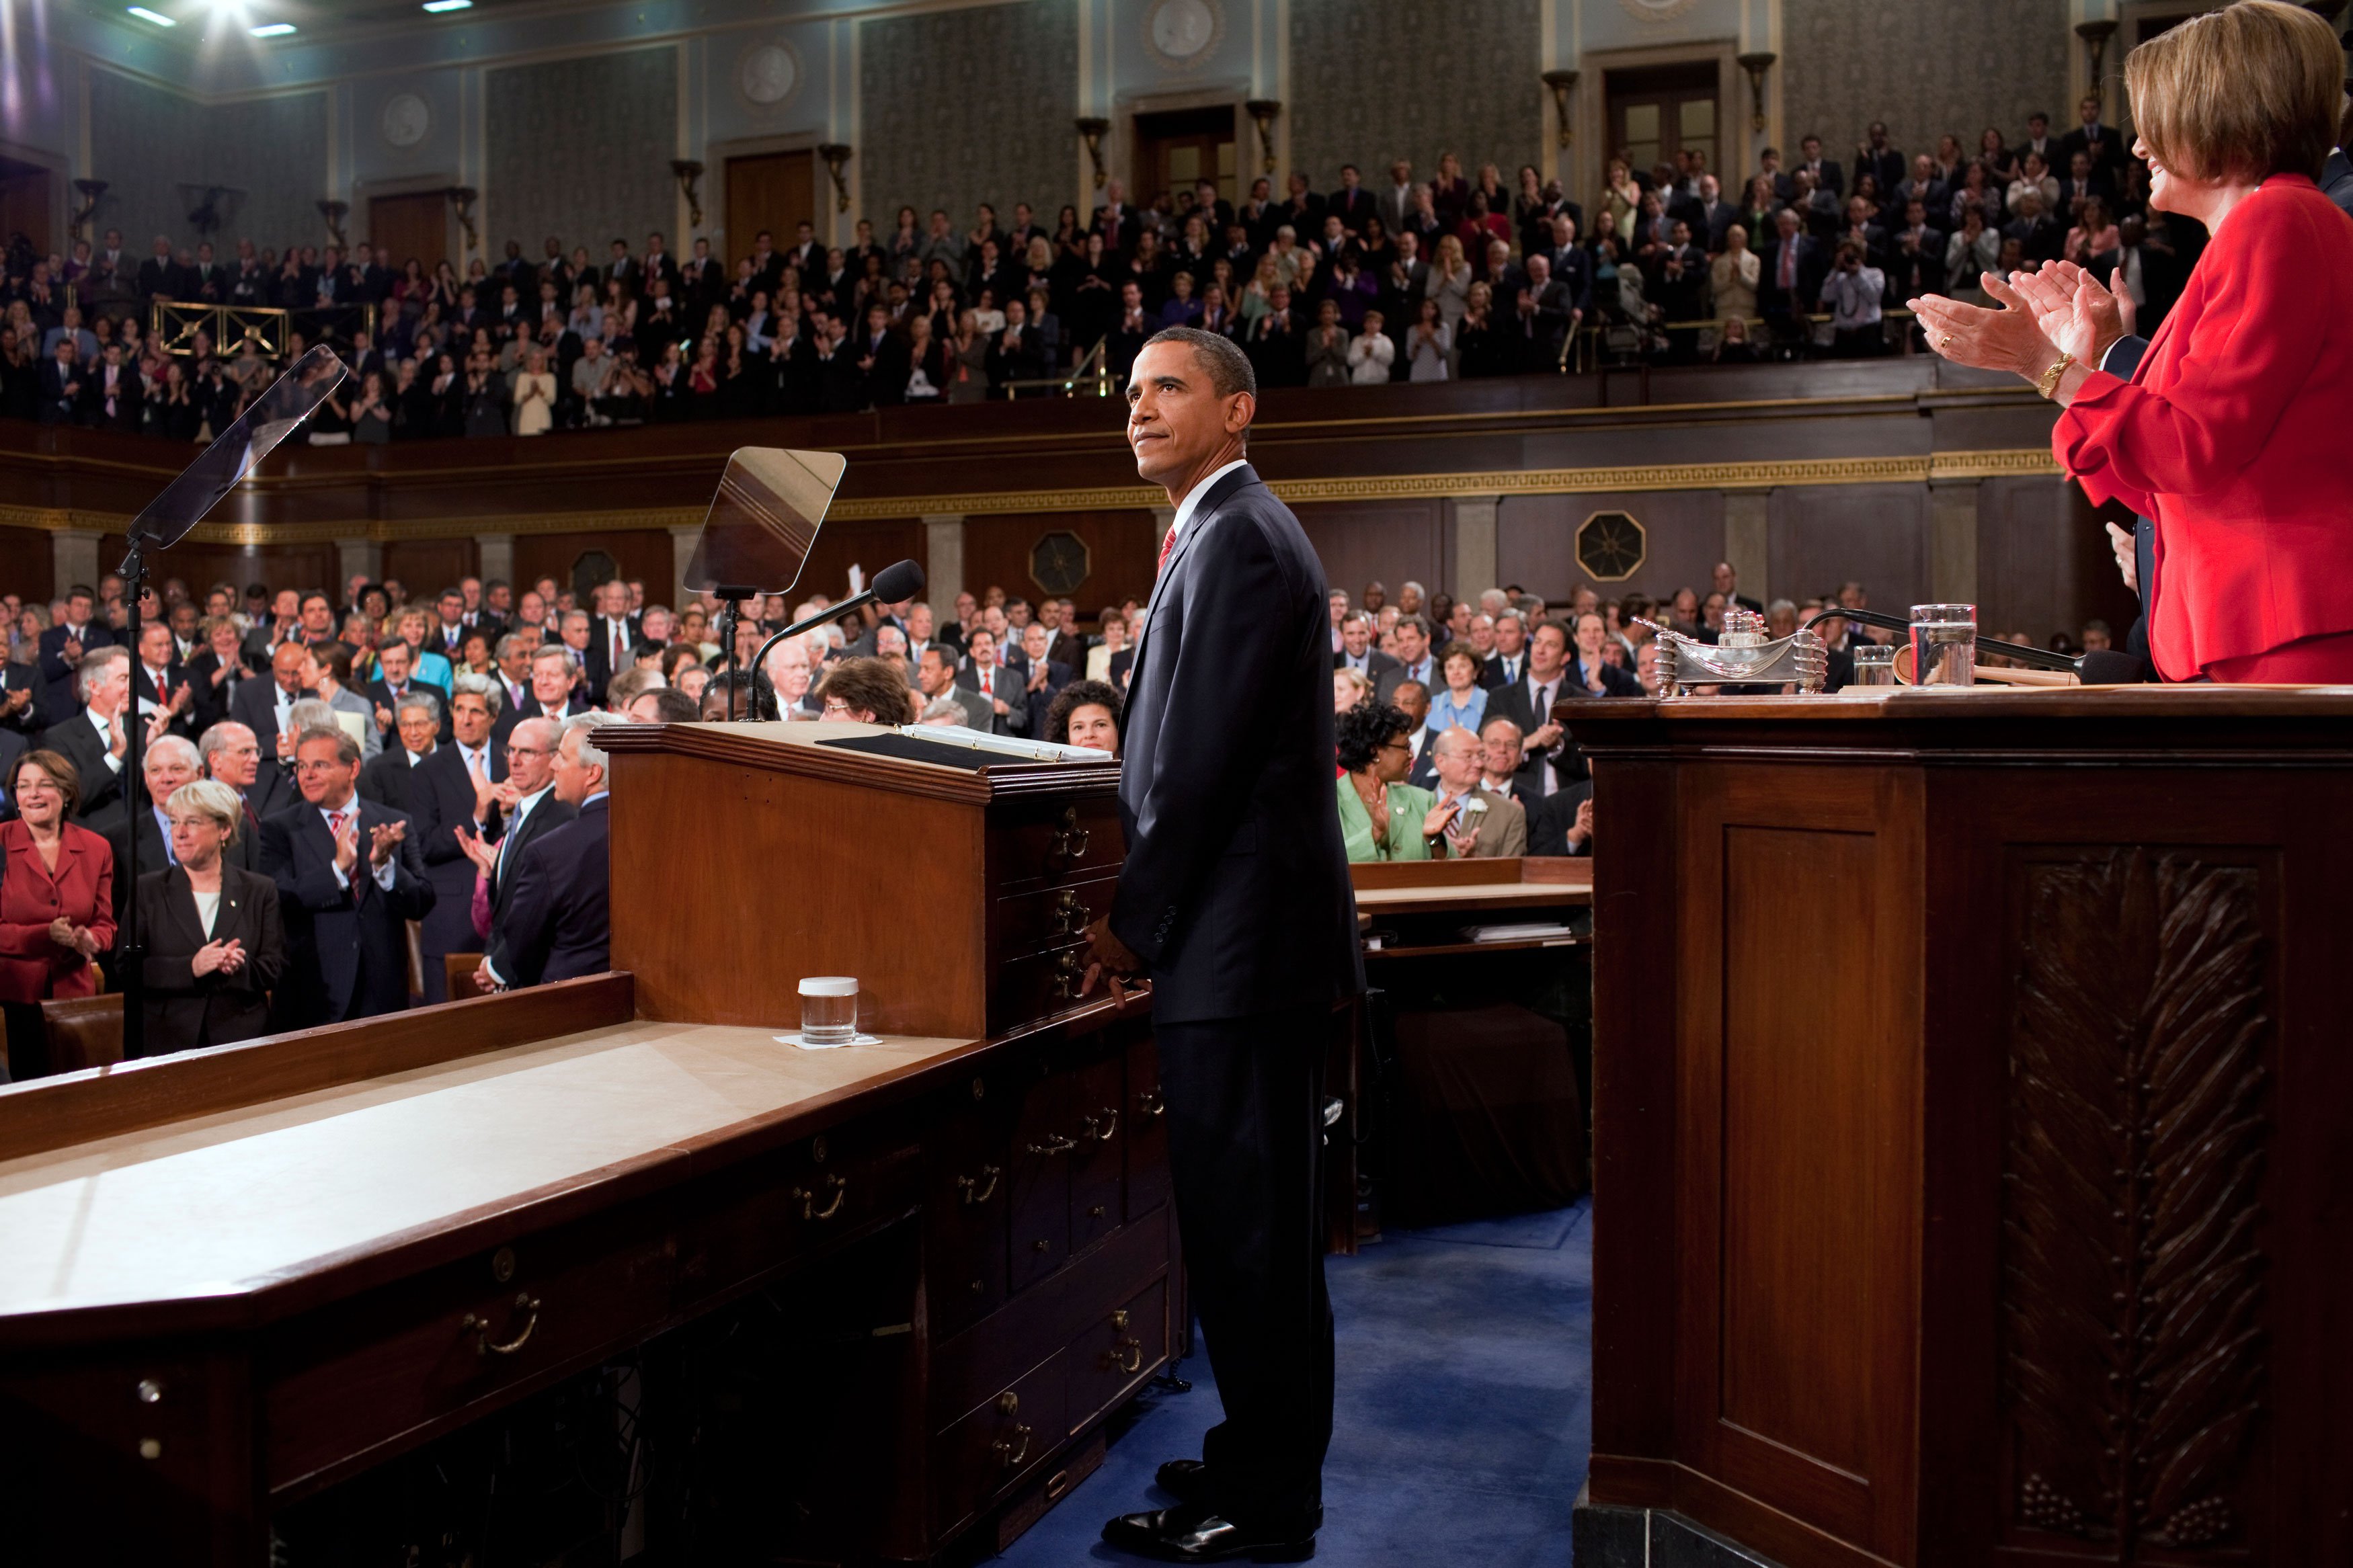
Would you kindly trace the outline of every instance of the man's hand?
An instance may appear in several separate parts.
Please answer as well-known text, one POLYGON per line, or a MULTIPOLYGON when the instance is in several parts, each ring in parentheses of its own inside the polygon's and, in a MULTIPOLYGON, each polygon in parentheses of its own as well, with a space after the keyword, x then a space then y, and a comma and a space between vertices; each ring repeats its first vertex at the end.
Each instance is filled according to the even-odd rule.
POLYGON ((388 730, 393 726, 394 719, 392 712, 382 704, 375 704, 375 721, 379 730, 388 730))
POLYGON ((454 829, 454 837, 461 850, 484 876, 491 875, 495 868, 497 853, 495 845, 484 837, 473 833, 462 826, 454 829))
POLYGON ((2114 522, 2107 522, 2105 527, 2121 577, 2126 587, 2138 594, 2137 543, 2135 534, 2114 522))
POLYGON ((406 822, 375 826, 371 830, 371 868, 380 869, 390 862, 406 836, 406 822))
POLYGON ((1107 915, 1090 925, 1083 960, 1085 967, 1077 994, 1082 997, 1092 994, 1099 978, 1105 978, 1115 1009, 1126 1005, 1126 988, 1145 973, 1145 963, 1110 930, 1107 915))
POLYGON ((63 660, 69 664, 78 662, 84 654, 83 646, 79 638, 68 637, 61 646, 60 653, 63 660))
POLYGON ((1565 732, 1559 724, 1548 721, 1530 731, 1525 739, 1523 749, 1524 756, 1549 749, 1561 740, 1565 732))
POLYGON ((1593 831, 1592 802, 1589 796, 1578 804, 1572 826, 1564 837, 1572 848, 1589 844, 1593 831))

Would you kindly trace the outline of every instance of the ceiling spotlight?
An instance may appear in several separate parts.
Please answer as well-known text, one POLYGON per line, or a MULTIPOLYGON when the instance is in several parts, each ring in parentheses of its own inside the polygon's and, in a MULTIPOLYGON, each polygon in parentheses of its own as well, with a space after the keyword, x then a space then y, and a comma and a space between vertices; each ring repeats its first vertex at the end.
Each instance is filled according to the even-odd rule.
POLYGON ((175 19, 142 5, 131 5, 126 8, 129 14, 151 24, 164 27, 173 27, 177 26, 175 19))
POLYGON ((275 22, 253 26, 248 29, 250 36, 259 39, 291 35, 297 31, 295 25, 283 22, 275 22))
POLYGON ((436 14, 467 9, 472 6, 474 0, 424 0, 422 9, 428 13, 436 14))

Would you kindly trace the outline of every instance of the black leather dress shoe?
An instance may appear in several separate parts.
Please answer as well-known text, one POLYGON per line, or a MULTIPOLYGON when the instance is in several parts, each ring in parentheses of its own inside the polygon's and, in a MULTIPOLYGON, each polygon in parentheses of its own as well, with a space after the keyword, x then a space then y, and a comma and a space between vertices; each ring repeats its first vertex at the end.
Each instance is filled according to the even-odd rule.
POLYGON ((1260 1563, 1295 1563, 1312 1559, 1316 1550, 1314 1532, 1270 1531, 1240 1526, 1198 1504, 1187 1503, 1177 1508, 1121 1516, 1105 1524, 1104 1542, 1122 1550, 1164 1561, 1205 1563, 1246 1560, 1260 1563))
POLYGON ((1205 1460, 1180 1458, 1168 1461, 1160 1466, 1155 1475, 1156 1484, 1184 1503, 1207 1503, 1210 1497, 1208 1468, 1205 1460))

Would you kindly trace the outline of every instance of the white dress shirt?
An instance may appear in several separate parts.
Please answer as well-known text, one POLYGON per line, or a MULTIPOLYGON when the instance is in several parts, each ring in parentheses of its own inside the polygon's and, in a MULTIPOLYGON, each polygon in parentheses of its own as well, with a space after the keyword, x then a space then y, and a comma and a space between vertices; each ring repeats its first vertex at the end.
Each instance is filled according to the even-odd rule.
POLYGON ((497 862, 497 876, 502 879, 509 847, 516 842, 519 832, 536 805, 550 795, 553 784, 518 800, 507 826, 500 840, 497 862))
POLYGON ((113 731, 108 721, 98 715, 93 709, 85 708, 85 718, 96 731, 100 741, 107 765, 111 773, 120 774, 123 765, 123 759, 113 754, 111 750, 113 731))
MULTIPOLYGON (((359 823, 360 806, 355 794, 341 808, 332 809, 322 806, 317 808, 332 841, 335 831, 335 817, 340 814, 348 815, 355 825, 359 823)), ((380 889, 387 892, 392 889, 396 862, 396 853, 381 867, 371 867, 372 879, 380 889)), ((370 862, 371 845, 367 836, 362 834, 357 844, 359 863, 364 865, 370 862)), ((331 867, 339 887, 349 889, 351 885, 347 873, 331 861, 331 867)))

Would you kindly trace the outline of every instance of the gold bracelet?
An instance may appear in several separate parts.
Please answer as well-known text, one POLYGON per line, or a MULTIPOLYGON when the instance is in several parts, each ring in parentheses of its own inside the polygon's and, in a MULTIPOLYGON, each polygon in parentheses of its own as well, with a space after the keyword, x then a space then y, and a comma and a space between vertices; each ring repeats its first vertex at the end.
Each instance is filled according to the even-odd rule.
POLYGON ((2060 382, 2076 362, 2071 354, 2063 352, 2057 362, 2045 371, 2038 380, 2037 388, 2039 395, 2047 400, 2052 398, 2060 382))

